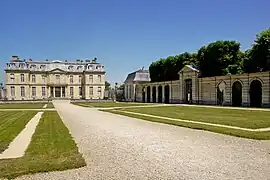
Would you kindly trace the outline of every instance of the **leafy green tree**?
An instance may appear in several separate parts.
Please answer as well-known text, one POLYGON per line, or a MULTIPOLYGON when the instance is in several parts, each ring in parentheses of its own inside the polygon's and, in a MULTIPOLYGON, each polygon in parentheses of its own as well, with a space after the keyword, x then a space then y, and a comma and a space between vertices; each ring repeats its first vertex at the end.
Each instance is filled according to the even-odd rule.
POLYGON ((245 71, 248 72, 268 71, 270 70, 270 28, 266 30, 261 32, 262 33, 257 34, 255 42, 252 47, 253 48, 249 51, 249 55, 248 59, 246 59, 244 63, 245 71))
POLYGON ((240 43, 239 43, 235 41, 216 41, 214 42, 209 44, 209 45, 201 47, 198 52, 199 68, 202 76, 206 77, 215 76, 225 75, 229 73, 234 74, 240 73, 241 68, 237 68, 241 63, 241 56, 239 56, 240 50, 240 43))
POLYGON ((110 85, 112 85, 107 81, 105 81, 105 90, 109 90, 110 89, 110 85))

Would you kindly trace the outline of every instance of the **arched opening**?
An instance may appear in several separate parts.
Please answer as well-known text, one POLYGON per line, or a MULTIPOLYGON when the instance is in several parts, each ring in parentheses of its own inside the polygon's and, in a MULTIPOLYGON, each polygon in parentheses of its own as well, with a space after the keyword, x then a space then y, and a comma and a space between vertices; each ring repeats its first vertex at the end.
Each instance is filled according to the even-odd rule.
POLYGON ((250 106, 253 107, 261 107, 262 105, 262 83, 258 80, 253 80, 250 85, 250 106))
POLYGON ((232 90, 232 106, 241 106, 242 104, 242 86, 240 82, 238 81, 237 81, 233 83, 232 90))
POLYGON ((192 102, 192 79, 186 79, 185 82, 185 103, 187 103, 191 104, 192 102))
POLYGON ((145 103, 146 102, 146 98, 145 95, 146 97, 145 87, 143 87, 142 90, 142 102, 145 103))
POLYGON ((150 93, 150 86, 148 86, 147 89, 147 94, 146 92, 147 96, 147 102, 150 103, 151 96, 150 98, 151 94, 150 93))
POLYGON ((153 86, 152 89, 152 102, 155 103, 156 103, 156 86, 153 86))
POLYGON ((162 86, 160 86, 162 85, 158 86, 158 103, 162 103, 162 86))
POLYGON ((217 87, 217 103, 218 105, 222 105, 225 99, 224 95, 225 97, 225 82, 223 81, 219 83, 217 87))
POLYGON ((165 99, 165 103, 170 103, 170 89, 169 85, 166 85, 164 91, 165 99))

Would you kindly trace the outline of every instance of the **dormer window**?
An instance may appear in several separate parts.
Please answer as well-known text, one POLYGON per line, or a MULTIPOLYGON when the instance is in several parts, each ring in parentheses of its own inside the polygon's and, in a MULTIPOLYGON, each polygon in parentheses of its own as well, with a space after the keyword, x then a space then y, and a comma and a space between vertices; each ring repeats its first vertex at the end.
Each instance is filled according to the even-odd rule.
POLYGON ((77 70, 81 70, 82 68, 82 66, 78 66, 77 69, 77 70))
POLYGON ((45 70, 46 66, 45 65, 41 65, 40 68, 41 70, 45 70))
POLYGON ((73 66, 69 66, 68 69, 70 71, 74 70, 73 69, 73 66))
POLYGON ((31 64, 30 69, 35 69, 36 67, 36 65, 32 65, 31 64))
POLYGON ((93 65, 89 65, 88 68, 89 70, 93 70, 94 68, 94 66, 93 65))

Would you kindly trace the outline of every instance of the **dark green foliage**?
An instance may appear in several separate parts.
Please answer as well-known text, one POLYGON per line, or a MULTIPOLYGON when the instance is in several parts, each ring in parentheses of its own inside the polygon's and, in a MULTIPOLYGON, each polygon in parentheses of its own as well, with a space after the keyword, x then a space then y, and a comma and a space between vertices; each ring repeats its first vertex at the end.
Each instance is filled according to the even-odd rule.
POLYGON ((152 63, 149 68, 151 80, 153 82, 168 81, 175 80, 179 79, 178 72, 186 65, 191 65, 200 69, 201 76, 205 77, 214 76, 218 76, 230 74, 239 74, 247 72, 251 72, 270 71, 270 28, 258 34, 255 43, 251 49, 244 51, 244 52, 240 50, 240 43, 235 41, 216 41, 209 44, 200 48, 197 53, 190 53, 186 52, 175 56, 171 56, 164 58, 152 63))

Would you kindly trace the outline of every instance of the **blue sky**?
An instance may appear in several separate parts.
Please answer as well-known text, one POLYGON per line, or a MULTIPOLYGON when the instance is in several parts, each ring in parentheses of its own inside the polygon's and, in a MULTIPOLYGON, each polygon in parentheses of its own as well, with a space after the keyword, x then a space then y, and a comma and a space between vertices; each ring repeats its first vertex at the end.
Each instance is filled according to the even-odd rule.
POLYGON ((4 68, 5 62, 9 61, 12 55, 18 55, 24 59, 31 58, 35 60, 56 59, 64 60, 81 58, 81 59, 97 57, 99 62, 104 63, 107 73, 107 79, 111 82, 123 82, 127 74, 142 67, 148 67, 151 62, 160 58, 185 52, 195 52, 200 47, 216 40, 236 40, 240 42, 243 50, 250 47, 257 33, 270 27, 270 0, 248 0, 244 1, 230 0, 223 1, 209 0, 198 1, 192 0, 185 1, 177 0, 108 0, 45 0, 41 1, 35 0, 1 0, 0 5, 0 59, 1 73, 0 80, 4 81, 4 68))

